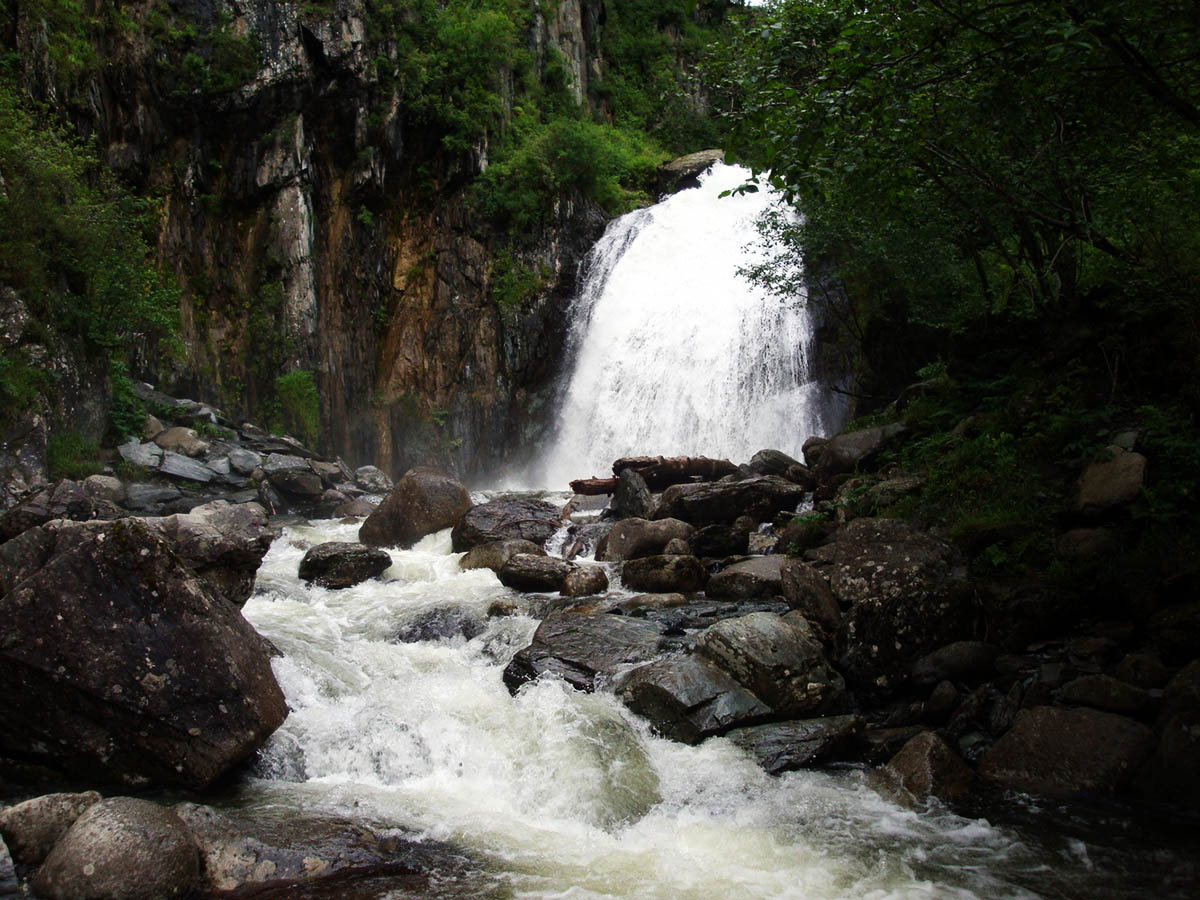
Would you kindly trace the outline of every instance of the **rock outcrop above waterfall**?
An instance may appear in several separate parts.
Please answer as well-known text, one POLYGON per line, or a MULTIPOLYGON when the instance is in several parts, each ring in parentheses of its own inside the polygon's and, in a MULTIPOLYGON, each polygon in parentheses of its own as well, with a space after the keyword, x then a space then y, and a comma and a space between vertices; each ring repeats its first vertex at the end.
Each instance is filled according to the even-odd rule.
POLYGON ((0 737, 0 749, 99 782, 203 788, 255 750, 284 720, 288 710, 271 670, 266 644, 228 600, 215 598, 164 539, 139 519, 77 523, 58 521, 34 528, 0 546, 0 619, 3 623, 0 669, 7 685, 0 706, 6 726, 0 737))

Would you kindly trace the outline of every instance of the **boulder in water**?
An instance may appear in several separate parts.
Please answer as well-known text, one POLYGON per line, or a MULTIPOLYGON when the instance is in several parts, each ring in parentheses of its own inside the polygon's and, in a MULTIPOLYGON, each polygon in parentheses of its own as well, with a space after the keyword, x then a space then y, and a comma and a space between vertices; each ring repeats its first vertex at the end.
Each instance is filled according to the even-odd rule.
POLYGON ((648 519, 652 518, 656 503, 646 482, 635 469, 629 468, 621 471, 617 478, 617 484, 609 506, 618 518, 635 518, 648 519))
POLYGON ((201 872, 200 856, 189 829, 174 812, 149 801, 128 797, 115 797, 96 803, 80 816, 53 849, 33 878, 32 885, 37 894, 50 900, 147 900, 190 895, 199 887, 201 872))
POLYGON ((910 802, 919 802, 935 797, 945 802, 953 802, 963 798, 969 791, 974 775, 970 769, 942 738, 933 732, 925 731, 909 739, 880 772, 888 786, 902 798, 910 802))
POLYGON ((561 591, 565 580, 575 567, 572 563, 542 554, 531 554, 520 553, 510 556, 497 573, 502 584, 520 591, 561 591))
POLYGON ((328 542, 311 547, 305 554, 299 566, 299 577, 307 582, 331 589, 347 588, 380 575, 391 566, 392 560, 387 551, 353 542, 328 542))
POLYGON ((600 594, 608 589, 609 581, 605 571, 601 566, 587 565, 581 565, 572 569, 564 578, 560 589, 564 596, 571 597, 580 597, 600 594))
POLYGON ((779 450, 769 449, 763 449, 754 454, 749 463, 749 471, 755 475, 773 475, 783 477, 788 477, 788 470, 796 466, 805 468, 802 463, 779 450))
POLYGON ((372 465, 365 465, 354 471, 354 482, 361 489, 372 494, 386 494, 394 487, 392 479, 380 469, 372 465))
POLYGON ((509 539, 480 544, 470 549, 458 563, 463 570, 471 569, 486 568, 498 573, 512 556, 519 554, 547 555, 542 547, 530 541, 521 539, 509 539))
POLYGON ((697 641, 696 650, 771 707, 780 717, 806 718, 842 711, 846 702, 845 684, 841 675, 832 669, 825 657, 824 649, 802 616, 792 612, 783 618, 765 611, 717 622, 706 630, 697 641))
POLYGON ((0 697, 0 750, 89 778, 144 787, 158 785, 201 789, 255 750, 284 720, 288 709, 271 670, 266 644, 231 603, 214 598, 161 537, 136 518, 112 522, 54 523, 27 531, 0 549, 0 676, 7 687, 0 697))
POLYGON ((527 499, 495 500, 471 508, 461 518, 451 534, 454 552, 464 552, 480 544, 509 539, 521 539, 530 541, 540 547, 557 532, 561 525, 559 509, 546 501, 527 499))
POLYGON ((863 720, 858 716, 844 715, 775 723, 731 730, 724 736, 752 755, 768 773, 775 775, 790 771, 817 766, 837 758, 853 746, 863 729, 863 720))
POLYGON ((748 550, 750 531, 731 525, 708 525, 696 531, 689 540, 691 552, 698 557, 707 558, 719 558, 745 555, 748 550))
POLYGON ((731 524, 741 516, 748 515, 756 521, 768 521, 781 511, 794 511, 806 494, 802 486, 775 476, 759 476, 736 481, 675 485, 664 490, 654 518, 678 518, 697 527, 714 524, 731 524))
POLYGON ((387 496, 362 524, 358 537, 362 543, 374 546, 395 546, 403 549, 410 547, 425 536, 456 525, 471 508, 470 496, 462 484, 447 474, 429 468, 419 467, 408 471, 387 496))
POLYGON ((627 560, 623 565, 621 578, 625 586, 634 590, 656 593, 692 592, 702 590, 708 580, 708 571, 700 560, 693 556, 679 556, 657 555, 627 560))
POLYGON ((592 691, 599 677, 610 677, 623 667, 652 659, 660 653, 660 629, 651 623, 620 616, 558 611, 547 616, 539 626, 530 645, 517 653, 504 672, 504 682, 513 693, 523 684, 544 674, 560 676, 580 690, 592 691))
POLYGON ((823 641, 831 639, 836 632, 841 621, 842 613, 824 575, 813 567, 798 559, 785 559, 780 569, 781 591, 790 608, 804 616, 823 641))
POLYGON ((690 525, 677 519, 661 519, 653 521, 634 517, 621 520, 616 523, 597 547, 596 558, 602 561, 620 561, 661 554, 667 543, 676 538, 688 539, 696 530, 690 525))
POLYGON ((1074 709, 1041 706, 1019 712, 1014 727, 991 747, 980 760, 978 772, 986 780, 1027 792, 1052 796, 1082 792, 1111 793, 1123 788, 1152 750, 1151 732, 1146 726, 1123 717, 1086 708, 1074 709))
POLYGON ((735 727, 756 724, 772 717, 772 710, 757 697, 716 666, 698 655, 689 654, 665 658, 634 669, 621 679, 618 692, 625 704, 636 713, 646 718, 660 734, 684 743, 695 744, 707 737, 722 734, 735 727))

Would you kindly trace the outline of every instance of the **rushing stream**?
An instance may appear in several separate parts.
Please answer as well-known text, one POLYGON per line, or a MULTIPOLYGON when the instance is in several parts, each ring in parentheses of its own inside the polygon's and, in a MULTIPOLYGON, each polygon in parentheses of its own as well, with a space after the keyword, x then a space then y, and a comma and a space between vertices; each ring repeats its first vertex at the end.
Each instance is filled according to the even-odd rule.
POLYGON ((921 814, 893 804, 871 789, 861 771, 791 773, 774 779, 723 738, 692 747, 655 737, 609 693, 580 694, 557 680, 540 680, 510 697, 500 675, 511 654, 528 642, 538 622, 525 614, 488 618, 487 611, 497 600, 527 604, 529 600, 502 586, 489 570, 460 571, 447 532, 429 536, 410 551, 392 551, 393 565, 382 578, 340 592, 304 586, 295 574, 307 544, 356 538, 357 526, 329 521, 288 528, 267 556, 245 614, 285 655, 274 664, 293 711, 264 751, 258 770, 264 776, 241 785, 238 802, 242 807, 328 811, 450 842, 476 859, 479 871, 469 885, 442 885, 439 896, 731 898, 1138 896, 1143 885, 1129 875, 1109 871, 1106 854, 1125 852, 1067 835, 1039 833, 961 817, 936 807, 921 814), (431 623, 465 624, 466 634, 410 640, 431 623))

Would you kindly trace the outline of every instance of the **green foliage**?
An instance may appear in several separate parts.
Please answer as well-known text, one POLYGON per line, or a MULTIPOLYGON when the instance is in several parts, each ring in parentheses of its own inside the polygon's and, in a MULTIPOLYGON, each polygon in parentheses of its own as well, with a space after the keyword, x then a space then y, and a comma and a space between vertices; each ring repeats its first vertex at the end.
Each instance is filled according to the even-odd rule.
POLYGON ((0 424, 9 424, 28 410, 35 407, 39 397, 52 390, 54 383, 52 377, 44 370, 31 364, 26 355, 19 348, 0 354, 0 424))
POLYGON ((139 435, 146 420, 146 409, 141 399, 136 392, 125 362, 113 359, 110 363, 110 377, 112 397, 109 413, 110 430, 119 439, 132 435, 139 435))
POLYGON ((100 450, 96 443, 73 431, 60 431, 50 435, 47 440, 46 457, 48 474, 52 481, 63 478, 80 479, 93 474, 97 474, 103 470, 103 463, 99 460, 100 450))
POLYGON ((491 272, 490 291, 492 300, 503 310, 519 309, 547 284, 552 273, 545 271, 537 271, 523 266, 513 258, 511 252, 503 251, 494 259, 491 272))
POLYGON ((648 199, 637 188, 665 158, 642 135, 577 118, 560 117, 543 124, 518 120, 497 160, 477 179, 472 200, 481 212, 513 236, 529 235, 548 223, 556 201, 566 194, 577 193, 597 202, 612 215, 630 210, 648 199))
POLYGON ((279 425, 309 446, 315 446, 320 436, 320 399, 312 372, 305 370, 298 370, 275 378, 274 387, 280 413, 279 425))

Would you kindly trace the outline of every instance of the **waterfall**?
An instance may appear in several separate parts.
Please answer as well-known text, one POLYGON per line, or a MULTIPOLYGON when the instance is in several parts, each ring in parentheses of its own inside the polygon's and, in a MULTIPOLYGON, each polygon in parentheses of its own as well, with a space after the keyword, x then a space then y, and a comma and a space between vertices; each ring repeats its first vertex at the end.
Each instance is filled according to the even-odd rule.
POLYGON ((576 477, 607 473, 613 460, 623 455, 706 455, 746 462, 755 451, 770 447, 798 456, 804 440, 837 424, 838 411, 811 376, 807 359, 812 339, 812 316, 804 301, 785 302, 740 276, 739 269, 763 261, 756 225, 761 215, 781 200, 770 191, 720 197, 721 193, 743 184, 751 175, 745 168, 719 164, 701 177, 699 187, 679 192, 656 205, 614 220, 589 256, 572 314, 574 324, 568 352, 570 370, 555 431, 536 481, 557 487, 576 477))

